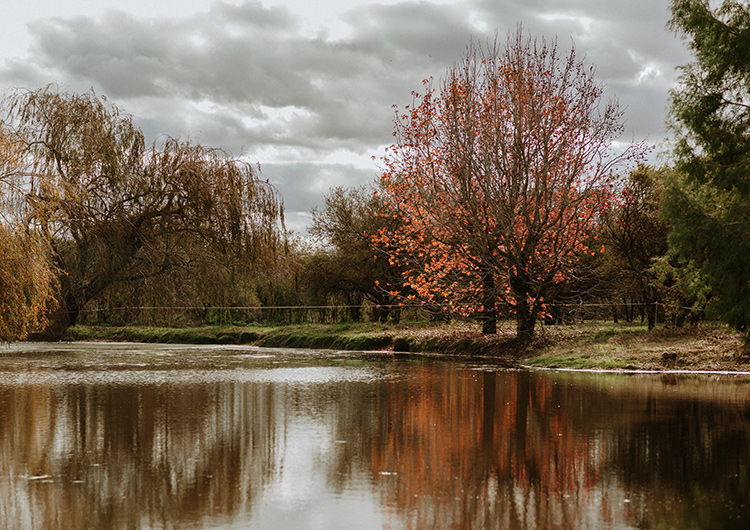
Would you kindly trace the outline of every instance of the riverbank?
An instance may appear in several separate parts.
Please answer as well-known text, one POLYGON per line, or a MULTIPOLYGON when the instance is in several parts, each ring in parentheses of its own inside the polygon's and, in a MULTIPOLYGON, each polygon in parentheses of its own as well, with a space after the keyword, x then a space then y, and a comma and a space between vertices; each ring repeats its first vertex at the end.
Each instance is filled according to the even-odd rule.
POLYGON ((720 325, 709 323, 682 328, 658 328, 650 332, 640 323, 589 322, 572 325, 541 327, 531 344, 521 345, 514 338, 513 322, 501 326, 497 336, 482 336, 478 325, 465 323, 437 325, 411 323, 401 324, 364 323, 325 325, 310 324, 275 326, 213 326, 189 328, 78 326, 69 329, 69 340, 99 340, 169 343, 210 344, 245 344, 270 347, 309 348, 370 351, 434 353, 498 358, 517 365, 552 368, 631 370, 699 370, 750 371, 750 361, 743 351, 741 337, 720 325))

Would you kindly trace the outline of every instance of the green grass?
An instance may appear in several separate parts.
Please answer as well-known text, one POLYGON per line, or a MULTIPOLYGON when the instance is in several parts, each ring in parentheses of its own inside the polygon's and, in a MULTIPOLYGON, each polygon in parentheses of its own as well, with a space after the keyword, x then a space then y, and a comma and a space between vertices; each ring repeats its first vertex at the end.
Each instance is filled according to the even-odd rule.
POLYGON ((206 344, 251 344, 256 346, 371 351, 383 350, 491 357, 518 365, 552 368, 601 369, 747 369, 747 357, 743 357, 742 341, 738 335, 714 324, 679 329, 659 327, 651 332, 641 323, 587 322, 574 325, 540 327, 532 344, 522 344, 515 341, 512 322, 504 323, 497 335, 483 336, 477 323, 457 323, 434 325, 423 323, 387 324, 368 323, 351 324, 306 324, 267 326, 255 324, 244 326, 209 326, 190 328, 75 326, 68 331, 70 340, 98 340, 206 344))
POLYGON ((525 361, 526 365, 534 367, 577 369, 627 370, 635 368, 636 358, 626 355, 620 355, 614 352, 608 351, 601 351, 597 348, 593 348, 585 353, 575 353, 565 352, 545 354, 540 354, 525 361))
POLYGON ((351 324, 319 325, 266 326, 253 325, 243 326, 207 326, 191 328, 167 328, 134 326, 128 327, 93 326, 76 326, 69 329, 68 336, 71 340, 101 340, 201 344, 252 344, 273 347, 336 349, 345 349, 360 350, 389 348, 392 344, 393 340, 386 326, 375 324, 355 325, 351 324))

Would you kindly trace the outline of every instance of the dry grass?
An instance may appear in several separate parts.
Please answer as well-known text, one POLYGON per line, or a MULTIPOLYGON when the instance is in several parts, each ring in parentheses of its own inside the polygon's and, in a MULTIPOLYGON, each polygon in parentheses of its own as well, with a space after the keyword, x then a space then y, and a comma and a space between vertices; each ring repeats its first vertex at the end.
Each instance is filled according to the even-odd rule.
POLYGON ((657 328, 649 333, 644 327, 618 328, 610 323, 610 330, 594 331, 594 326, 576 326, 578 336, 561 336, 535 351, 526 361, 528 365, 553 367, 652 370, 665 370, 672 369, 689 370, 746 371, 750 368, 740 335, 716 324, 706 324, 681 328, 657 328))

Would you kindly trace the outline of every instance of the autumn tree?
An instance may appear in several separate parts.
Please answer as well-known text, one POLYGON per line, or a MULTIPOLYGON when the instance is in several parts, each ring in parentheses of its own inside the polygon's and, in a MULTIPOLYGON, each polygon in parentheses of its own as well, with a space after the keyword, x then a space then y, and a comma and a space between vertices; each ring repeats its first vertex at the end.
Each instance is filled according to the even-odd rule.
POLYGON ((0 257, 0 342, 6 342, 22 340, 38 327, 46 324, 45 317, 54 304, 55 271, 50 262, 46 246, 43 241, 23 228, 21 216, 24 192, 21 176, 23 172, 23 159, 20 152, 20 146, 0 128, 0 257))
POLYGON ((693 62, 683 67, 677 87, 672 91, 670 116, 676 140, 675 153, 679 177, 669 189, 665 210, 673 227, 669 242, 682 258, 694 264, 710 286, 712 295, 709 307, 727 323, 750 337, 750 186, 750 11, 746 3, 728 0, 713 10, 708 0, 673 0, 670 5, 672 13, 671 28, 686 38, 694 57, 693 62))
POLYGON ((86 305, 112 287, 149 278, 163 277, 205 255, 220 255, 228 259, 241 258, 245 263, 270 258, 283 243, 283 218, 281 201, 274 188, 259 178, 257 169, 222 152, 170 138, 148 147, 140 130, 134 125, 132 117, 92 92, 82 94, 61 92, 50 86, 35 91, 16 91, 5 99, 6 123, 23 149, 29 168, 27 175, 29 229, 41 233, 52 249, 55 262, 62 271, 57 332, 75 323, 86 305))
POLYGON ((608 211, 603 217, 602 241, 606 244, 616 261, 616 268, 626 273, 634 285, 645 313, 649 329, 653 329, 656 323, 659 289, 656 276, 653 270, 654 260, 666 254, 668 250, 667 235, 670 227, 662 220, 661 204, 664 192, 664 180, 663 173, 641 164, 637 169, 630 173, 629 177, 613 208, 608 211))
POLYGON ((393 230, 400 223, 399 216, 383 215, 384 204, 382 195, 368 186, 356 188, 333 187, 323 198, 323 208, 312 210, 312 223, 308 232, 318 240, 321 247, 306 260, 305 273, 309 287, 316 288, 323 293, 340 295, 352 309, 353 320, 359 320, 359 307, 366 299, 375 306, 377 319, 385 322, 389 316, 396 321, 400 320, 399 292, 403 290, 403 276, 398 266, 391 262, 385 249, 373 242, 373 237, 381 229, 393 230))
POLYGON ((582 253, 593 251, 586 245, 602 207, 606 205, 609 181, 614 165, 637 154, 634 146, 619 155, 611 152, 611 141, 621 133, 621 111, 615 101, 602 102, 602 87, 594 80, 594 69, 584 65, 572 51, 563 56, 556 44, 525 37, 520 26, 502 49, 497 43, 484 47, 470 46, 463 60, 448 70, 438 90, 425 80, 425 94, 414 94, 415 104, 396 116, 396 143, 387 150, 382 175, 390 207, 406 220, 399 230, 381 233, 381 240, 394 244, 401 252, 394 257, 406 265, 408 282, 425 301, 439 295, 455 306, 481 315, 484 333, 496 333, 498 302, 515 311, 519 339, 528 340, 556 285, 563 281, 582 253))

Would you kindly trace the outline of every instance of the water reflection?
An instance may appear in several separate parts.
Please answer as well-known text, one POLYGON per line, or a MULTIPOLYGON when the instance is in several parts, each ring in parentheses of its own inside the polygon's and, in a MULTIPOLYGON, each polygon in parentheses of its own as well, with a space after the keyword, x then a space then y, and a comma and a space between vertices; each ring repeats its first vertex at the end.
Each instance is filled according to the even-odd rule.
POLYGON ((500 528, 746 528, 750 514, 750 385, 745 377, 636 376, 514 371, 483 366, 422 360, 388 360, 340 354, 230 348, 116 347, 104 355, 99 345, 61 345, 43 355, 27 345, 4 350, 0 363, 0 518, 8 528, 500 528))

